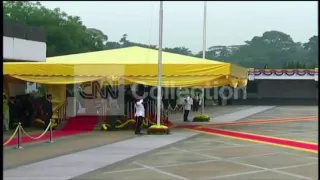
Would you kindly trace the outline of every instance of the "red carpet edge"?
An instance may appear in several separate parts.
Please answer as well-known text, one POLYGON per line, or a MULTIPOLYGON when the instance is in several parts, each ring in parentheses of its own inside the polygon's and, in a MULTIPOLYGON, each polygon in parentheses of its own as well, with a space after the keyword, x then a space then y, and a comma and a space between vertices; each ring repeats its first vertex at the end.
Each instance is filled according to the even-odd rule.
POLYGON ((318 153, 318 144, 315 143, 305 142, 295 140, 287 139, 272 137, 246 133, 231 131, 219 129, 208 128, 202 127, 198 128, 194 127, 189 127, 185 129, 187 129, 204 133, 214 135, 223 136, 231 138, 239 139, 249 141, 267 144, 284 147, 300 150, 305 151, 316 153, 318 153))

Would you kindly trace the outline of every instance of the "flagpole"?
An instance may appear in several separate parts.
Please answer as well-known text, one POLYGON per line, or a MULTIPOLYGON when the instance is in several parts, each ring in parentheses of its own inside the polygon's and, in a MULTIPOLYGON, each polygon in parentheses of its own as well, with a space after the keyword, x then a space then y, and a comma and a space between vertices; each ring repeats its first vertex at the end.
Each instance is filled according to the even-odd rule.
POLYGON ((161 94, 162 82, 161 84, 162 78, 162 45, 163 21, 163 1, 160 1, 159 21, 159 41, 158 58, 158 75, 157 92, 157 126, 160 126, 161 110, 161 102, 162 98, 161 94))
MULTIPOLYGON (((204 1, 204 12, 203 27, 203 54, 202 58, 205 59, 206 45, 206 24, 207 8, 207 1, 204 1)), ((205 113, 204 112, 204 88, 202 88, 201 106, 201 114, 205 113)))

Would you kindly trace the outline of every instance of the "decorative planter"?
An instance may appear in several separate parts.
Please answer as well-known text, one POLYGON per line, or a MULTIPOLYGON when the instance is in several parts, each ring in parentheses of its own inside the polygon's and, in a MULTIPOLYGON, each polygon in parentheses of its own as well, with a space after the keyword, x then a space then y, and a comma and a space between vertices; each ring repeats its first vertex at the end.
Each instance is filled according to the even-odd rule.
POLYGON ((210 121, 210 117, 208 115, 202 114, 200 115, 198 115, 193 118, 193 122, 209 122, 210 121))
POLYGON ((147 134, 156 135, 163 135, 170 134, 170 129, 166 126, 162 125, 158 126, 157 125, 153 125, 147 129, 147 134))

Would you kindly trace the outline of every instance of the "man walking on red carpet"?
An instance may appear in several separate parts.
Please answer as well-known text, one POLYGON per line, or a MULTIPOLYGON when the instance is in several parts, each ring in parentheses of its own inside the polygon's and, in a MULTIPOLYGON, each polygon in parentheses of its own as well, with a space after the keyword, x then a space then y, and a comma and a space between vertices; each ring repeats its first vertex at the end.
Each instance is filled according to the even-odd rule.
POLYGON ((143 134, 139 131, 141 131, 141 127, 143 120, 145 116, 145 109, 143 103, 143 99, 139 100, 135 103, 135 109, 136 113, 135 111, 136 125, 135 134, 139 135, 143 134))

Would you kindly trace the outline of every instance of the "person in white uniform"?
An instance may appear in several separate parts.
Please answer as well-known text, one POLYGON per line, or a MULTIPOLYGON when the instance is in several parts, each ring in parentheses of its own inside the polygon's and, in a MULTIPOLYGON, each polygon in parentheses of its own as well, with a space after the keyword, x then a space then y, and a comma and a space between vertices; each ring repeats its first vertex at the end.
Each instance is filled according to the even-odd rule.
POLYGON ((136 125, 135 134, 139 135, 143 134, 139 131, 141 131, 141 127, 143 120, 145 116, 145 110, 143 102, 143 99, 139 100, 135 103, 135 111, 136 125))
POLYGON ((191 109, 192 102, 190 97, 189 95, 185 98, 184 103, 184 122, 188 122, 188 116, 191 109))

